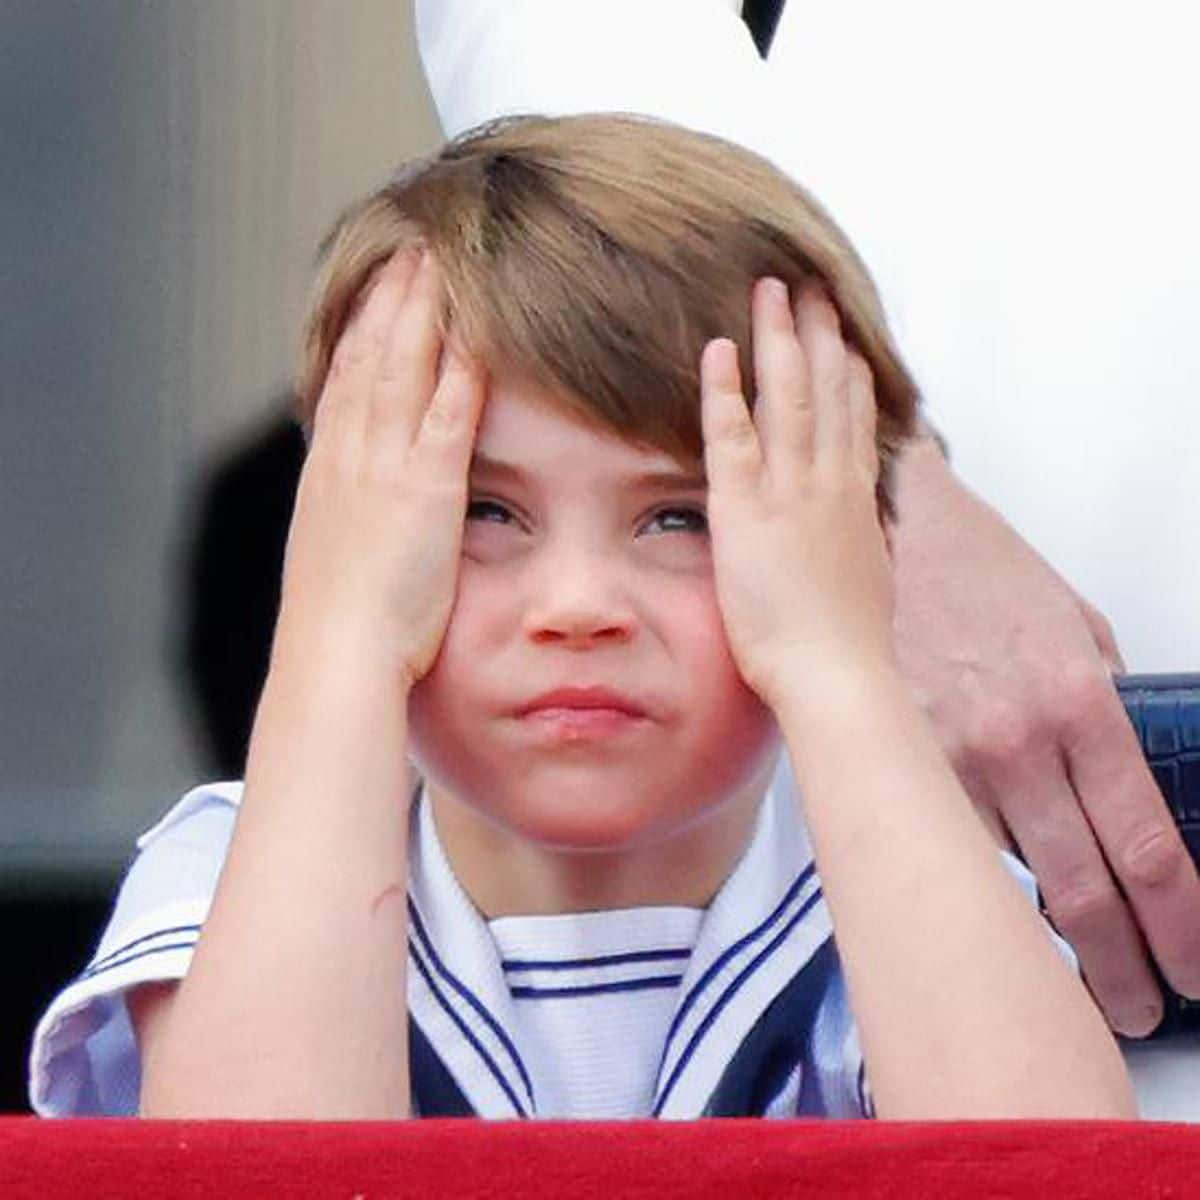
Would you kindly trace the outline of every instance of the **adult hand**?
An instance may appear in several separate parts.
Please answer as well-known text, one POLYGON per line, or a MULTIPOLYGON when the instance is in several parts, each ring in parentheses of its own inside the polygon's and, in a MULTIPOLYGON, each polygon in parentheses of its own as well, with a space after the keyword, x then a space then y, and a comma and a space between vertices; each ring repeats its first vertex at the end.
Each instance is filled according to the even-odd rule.
POLYGON ((1009 833, 1037 877, 1052 921, 1077 952, 1087 982, 1115 1031, 1144 1037, 1161 1019, 1161 996, 1147 957, 1147 945, 1173 988, 1188 996, 1200 996, 1200 880, 1150 774, 1110 677, 1124 667, 1107 621, 1080 597, 991 509, 957 481, 931 441, 922 440, 907 451, 897 473, 898 526, 892 531, 897 593, 896 636, 900 666, 933 722, 949 758, 987 823, 1003 839, 1009 833))

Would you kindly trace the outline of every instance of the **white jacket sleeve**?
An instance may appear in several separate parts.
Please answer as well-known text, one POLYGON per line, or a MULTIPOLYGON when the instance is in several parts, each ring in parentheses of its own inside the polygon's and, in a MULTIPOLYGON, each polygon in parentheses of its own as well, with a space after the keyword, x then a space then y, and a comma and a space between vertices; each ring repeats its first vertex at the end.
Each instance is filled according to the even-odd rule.
POLYGON ((212 784, 189 792, 159 822, 138 839, 138 853, 123 880, 110 921, 88 966, 57 995, 37 1026, 30 1054, 29 1091, 31 1108, 40 1116, 133 1116, 138 1110, 142 1069, 125 1002, 126 991, 141 983, 181 979, 186 974, 203 923, 207 916, 233 832, 242 784, 212 784))
POLYGON ((768 79, 747 27, 728 0, 451 0, 416 0, 416 28, 420 54, 443 129, 448 138, 495 117, 523 113, 562 114, 613 111, 640 113, 723 136, 766 154, 781 143, 765 131, 773 107, 768 101, 768 79))

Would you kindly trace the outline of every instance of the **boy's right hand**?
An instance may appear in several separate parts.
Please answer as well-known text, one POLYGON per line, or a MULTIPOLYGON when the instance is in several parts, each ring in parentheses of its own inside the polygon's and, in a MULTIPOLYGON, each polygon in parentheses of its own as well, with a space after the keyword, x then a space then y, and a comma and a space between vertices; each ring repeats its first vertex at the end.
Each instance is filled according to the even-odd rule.
POLYGON ((486 389, 483 369, 439 330, 440 274, 432 253, 409 250, 395 255, 368 286, 366 299, 340 339, 315 413, 313 437, 300 480, 286 550, 281 606, 272 659, 273 669, 282 658, 342 660, 344 654, 368 662, 407 689, 430 669, 440 646, 454 602, 467 497, 468 468, 486 389))

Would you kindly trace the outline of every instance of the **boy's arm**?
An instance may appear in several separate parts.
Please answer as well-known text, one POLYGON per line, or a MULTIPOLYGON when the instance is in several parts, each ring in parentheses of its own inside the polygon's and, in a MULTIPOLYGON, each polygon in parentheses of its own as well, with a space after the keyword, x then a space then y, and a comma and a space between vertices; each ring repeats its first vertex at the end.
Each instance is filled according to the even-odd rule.
POLYGON ((288 543, 281 610, 268 675, 251 739, 245 792, 228 857, 189 973, 149 1024, 140 1113, 157 1117, 349 1119, 403 1117, 409 1113, 407 1001, 407 846, 410 786, 405 754, 408 689, 431 665, 449 616, 457 575, 469 455, 484 390, 479 375, 448 346, 438 382, 438 272, 428 256, 417 266, 411 256, 389 263, 338 349, 318 408, 288 543))
POLYGON ((714 569, 724 621, 737 667, 778 717, 797 774, 879 1115, 892 1118, 1129 1117, 1137 1113, 1117 1048, 1080 981, 1059 957, 1037 914, 1011 879, 896 666, 892 641, 892 581, 886 546, 875 512, 874 396, 868 367, 842 343, 836 312, 823 294, 810 288, 801 300, 797 331, 783 284, 760 280, 753 298, 754 359, 758 396, 753 421, 747 412, 731 343, 711 343, 702 362, 704 428, 714 569))
POLYGON ((842 689, 814 697, 803 683, 793 685, 793 700, 780 699, 778 713, 802 792, 804 809, 831 913, 878 1116, 903 1119, 1070 1118, 1136 1118, 1136 1107, 1117 1047, 1082 985, 1055 948, 1040 917, 1001 862, 994 843, 965 801, 955 776, 900 676, 880 671, 845 678, 842 689))

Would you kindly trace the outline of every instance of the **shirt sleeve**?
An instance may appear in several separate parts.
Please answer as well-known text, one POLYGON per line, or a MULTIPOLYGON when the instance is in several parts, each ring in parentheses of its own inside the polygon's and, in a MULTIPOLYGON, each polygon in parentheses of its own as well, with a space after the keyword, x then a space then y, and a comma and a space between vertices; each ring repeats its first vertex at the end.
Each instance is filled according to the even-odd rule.
POLYGON ((112 914, 88 966, 56 996, 36 1027, 29 1061, 29 1096, 33 1111, 43 1117, 137 1115, 142 1068, 125 1001, 128 991, 139 984, 180 979, 186 974, 200 931, 208 913, 233 832, 242 785, 218 784, 197 788, 185 795, 158 823, 138 839, 136 855, 121 884, 112 914))

